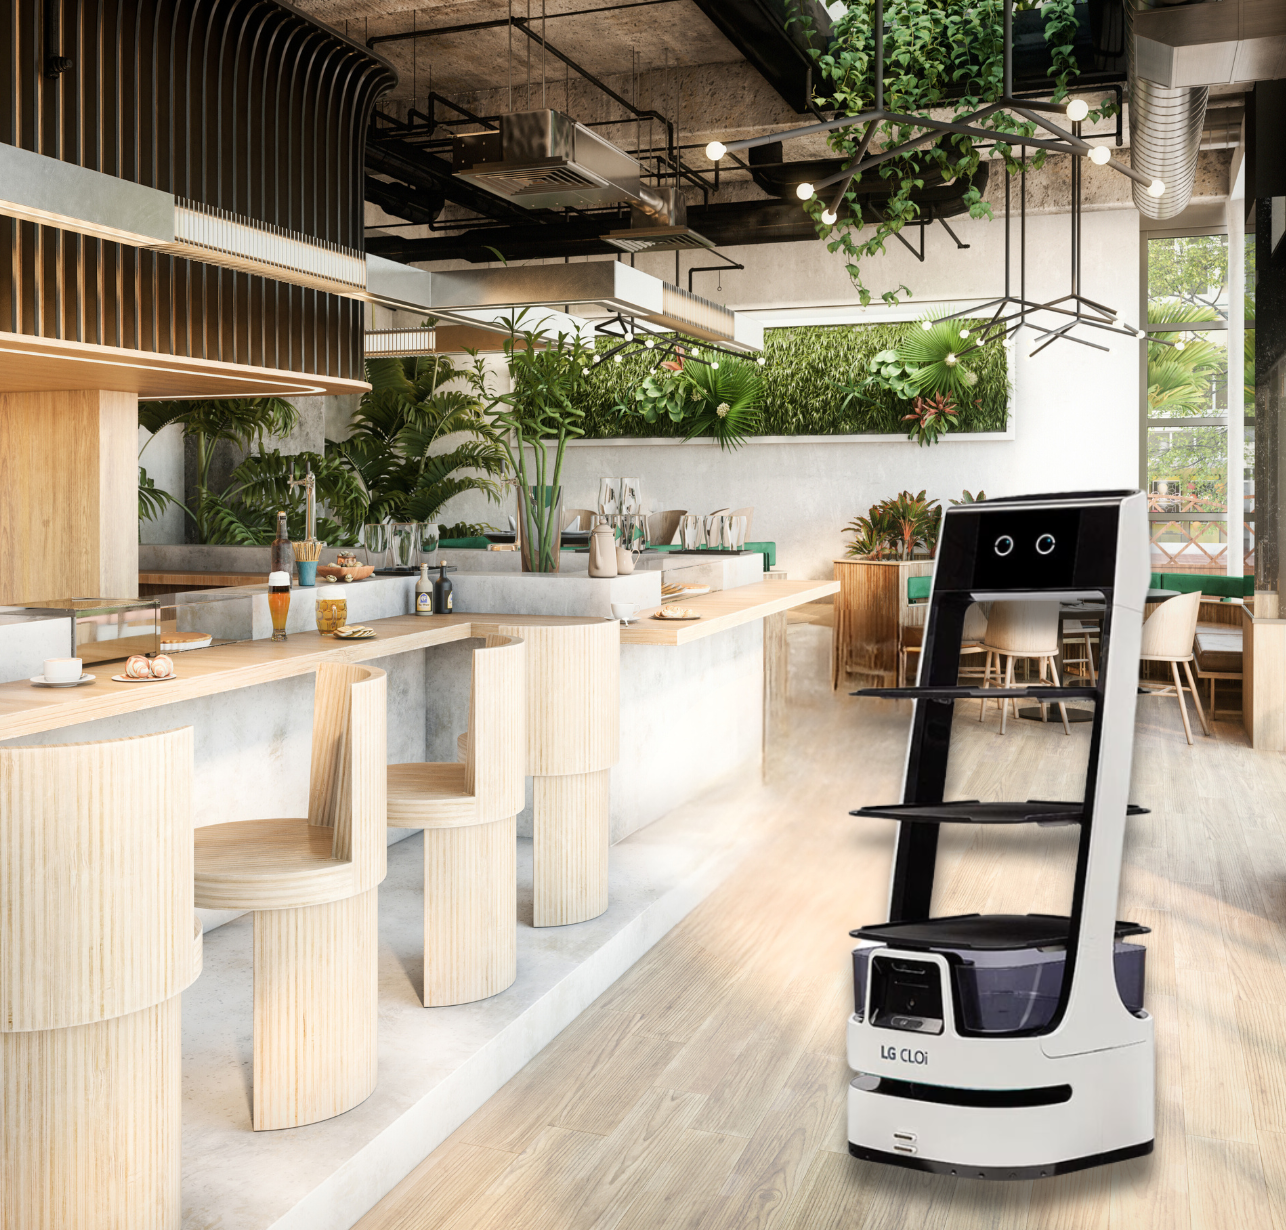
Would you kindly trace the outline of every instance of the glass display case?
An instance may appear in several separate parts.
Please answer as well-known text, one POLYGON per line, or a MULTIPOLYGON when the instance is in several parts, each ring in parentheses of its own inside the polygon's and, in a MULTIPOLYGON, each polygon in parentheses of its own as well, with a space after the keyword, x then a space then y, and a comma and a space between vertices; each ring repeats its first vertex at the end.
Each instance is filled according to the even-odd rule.
POLYGON ((129 598, 85 597, 80 598, 41 600, 32 603, 31 607, 68 611, 74 623, 74 655, 81 658, 87 669, 92 664, 122 660, 134 654, 158 653, 160 649, 160 602, 154 598, 129 598))

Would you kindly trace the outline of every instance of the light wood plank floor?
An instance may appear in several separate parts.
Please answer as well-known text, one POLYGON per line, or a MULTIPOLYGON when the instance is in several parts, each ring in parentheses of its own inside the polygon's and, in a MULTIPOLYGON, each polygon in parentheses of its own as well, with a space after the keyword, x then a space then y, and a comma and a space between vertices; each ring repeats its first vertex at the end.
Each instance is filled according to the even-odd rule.
MULTIPOLYGON (((884 918, 893 825, 849 818, 851 807, 898 798, 907 708, 828 692, 828 630, 804 625, 791 628, 792 701, 787 732, 766 768, 764 839, 724 884, 460 1128, 360 1223, 360 1230, 892 1230, 927 1227, 937 1230, 1286 1230, 1286 757, 1251 752, 1234 722, 1187 747, 1173 698, 1140 698, 1133 798, 1153 812, 1130 823, 1120 916, 1149 924, 1147 1005, 1158 1021, 1157 1149, 1147 1158, 1049 1180, 1011 1184, 949 1179, 857 1162, 848 1155, 844 1127, 844 1027, 850 1004, 849 928, 884 918)), ((1066 910, 1075 830, 958 827, 942 842, 936 910, 1066 910)), ((1089 730, 1013 720, 1002 738, 994 706, 980 725, 975 706, 960 706, 952 771, 955 797, 1079 797, 1089 730)))

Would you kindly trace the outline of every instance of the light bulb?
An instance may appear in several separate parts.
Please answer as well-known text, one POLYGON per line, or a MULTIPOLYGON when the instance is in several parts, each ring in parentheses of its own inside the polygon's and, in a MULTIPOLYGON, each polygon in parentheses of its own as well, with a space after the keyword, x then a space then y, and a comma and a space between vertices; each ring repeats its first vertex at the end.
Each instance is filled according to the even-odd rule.
POLYGON ((925 331, 929 331, 932 327, 932 322, 928 321, 921 321, 920 324, 921 328, 925 331))
POLYGON ((821 216, 821 220, 827 225, 834 225, 837 220, 837 214, 828 208, 822 211, 821 216))
POLYGON ((622 355, 618 354, 613 357, 614 362, 619 364, 622 360, 622 355))
POLYGON ((1091 162, 1097 165, 1105 165, 1110 161, 1111 157, 1110 149, 1106 146, 1094 146, 1089 152, 1088 156, 1091 162))
POLYGON ((962 340, 967 339, 970 335, 970 331, 966 328, 960 330, 960 336, 962 340))
POLYGON ((1162 180, 1154 179, 1149 185, 1147 189, 1147 194, 1155 198, 1158 198, 1164 195, 1166 191, 1166 186, 1162 180))
POLYGON ((762 367, 767 363, 764 357, 761 356, 756 359, 757 365, 762 367))
POLYGON ((1184 350, 1186 346, 1186 342, 1180 340, 1175 343, 1175 349, 1179 351, 1184 350))
POLYGON ((582 376, 589 376, 589 367, 582 367, 582 376))
POLYGON ((593 364, 595 365, 599 364, 601 360, 599 355, 595 355, 593 358, 593 364))
POLYGON ((725 144, 717 140, 713 140, 706 146, 706 154, 709 159, 716 162, 720 160, 727 152, 727 148, 725 144))
POLYGON ((653 339, 650 337, 644 340, 644 344, 645 348, 650 349, 654 348, 655 343, 653 339))
POLYGON ((631 330, 625 334, 625 340, 632 343, 636 340, 633 330, 631 330))
POLYGON ((949 366, 956 366, 958 359, 954 352, 949 352, 945 357, 945 363, 949 366))
POLYGON ((1089 105, 1082 99, 1073 99, 1067 106, 1066 111, 1066 115, 1068 119, 1074 122, 1082 121, 1086 119, 1089 113, 1089 105))
POLYGON ((713 370, 719 370, 719 364, 717 360, 712 361, 710 365, 713 370))
POLYGON ((796 189, 796 194, 799 199, 805 201, 811 199, 814 194, 813 184, 805 182, 798 185, 796 189))

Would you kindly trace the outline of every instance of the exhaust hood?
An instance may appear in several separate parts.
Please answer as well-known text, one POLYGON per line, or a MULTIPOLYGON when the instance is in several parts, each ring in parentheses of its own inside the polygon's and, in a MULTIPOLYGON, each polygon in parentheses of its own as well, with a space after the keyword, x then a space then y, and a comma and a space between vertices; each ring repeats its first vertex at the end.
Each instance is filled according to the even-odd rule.
POLYGON ((643 200, 642 167, 635 159, 564 114, 548 109, 501 115, 499 131, 456 135, 453 140, 453 171, 456 176, 492 194, 526 208, 583 208, 643 200))

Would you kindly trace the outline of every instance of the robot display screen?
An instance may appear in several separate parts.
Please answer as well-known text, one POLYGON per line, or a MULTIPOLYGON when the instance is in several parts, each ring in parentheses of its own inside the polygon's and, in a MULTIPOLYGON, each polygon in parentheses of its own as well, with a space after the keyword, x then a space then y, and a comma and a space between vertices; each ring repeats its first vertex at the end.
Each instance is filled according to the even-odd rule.
POLYGON ((1080 509, 1049 509, 1038 512, 1000 511, 984 513, 980 516, 975 558, 974 584, 980 588, 1002 590, 1034 588, 1041 589, 1071 587, 1074 578, 1081 514, 1080 509))

